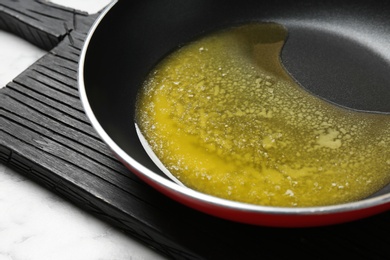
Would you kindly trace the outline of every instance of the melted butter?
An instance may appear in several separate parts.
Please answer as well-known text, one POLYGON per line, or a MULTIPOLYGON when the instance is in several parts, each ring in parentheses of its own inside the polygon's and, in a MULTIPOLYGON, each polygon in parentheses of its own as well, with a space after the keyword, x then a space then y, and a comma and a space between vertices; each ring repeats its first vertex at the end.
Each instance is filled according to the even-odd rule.
POLYGON ((253 23, 215 33, 184 46, 164 59, 147 78, 137 100, 136 121, 151 148, 168 170, 186 186, 208 194, 232 200, 262 205, 279 206, 312 206, 336 204, 357 200, 368 196, 390 182, 390 115, 357 112, 336 106, 305 92, 285 71, 280 62, 280 53, 287 36, 286 28, 274 23, 253 23))

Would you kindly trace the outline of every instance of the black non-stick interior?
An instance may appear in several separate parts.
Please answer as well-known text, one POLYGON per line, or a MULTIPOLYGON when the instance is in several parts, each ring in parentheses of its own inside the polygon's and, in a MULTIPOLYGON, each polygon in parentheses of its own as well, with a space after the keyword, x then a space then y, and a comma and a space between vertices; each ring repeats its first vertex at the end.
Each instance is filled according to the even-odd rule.
POLYGON ((289 35, 281 57, 282 63, 299 84, 314 94, 337 104, 354 109, 378 112, 390 112, 390 53, 388 46, 390 39, 390 3, 383 1, 263 1, 158 0, 154 1, 120 1, 110 11, 99 25, 90 42, 85 61, 85 84, 88 98, 94 114, 104 129, 119 146, 132 157, 154 171, 161 173, 144 151, 135 132, 134 123, 134 104, 138 90, 147 74, 159 60, 180 46, 208 32, 238 24, 252 21, 280 23, 287 28, 289 35))

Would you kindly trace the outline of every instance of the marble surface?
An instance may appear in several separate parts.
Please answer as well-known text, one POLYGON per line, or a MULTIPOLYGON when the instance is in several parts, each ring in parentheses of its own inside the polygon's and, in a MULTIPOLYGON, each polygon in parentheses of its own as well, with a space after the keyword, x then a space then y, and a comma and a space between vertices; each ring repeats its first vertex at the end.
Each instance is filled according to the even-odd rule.
MULTIPOLYGON (((88 214, 6 166, 0 163, 0 260, 45 260, 70 259, 74 260, 117 259, 135 260, 164 259, 159 254, 107 224, 88 214)), ((6 32, 0 30, 0 89, 30 65, 45 54, 45 52, 6 32)), ((93 13, 99 10, 107 4, 110 0, 52 0, 52 2, 93 13)))

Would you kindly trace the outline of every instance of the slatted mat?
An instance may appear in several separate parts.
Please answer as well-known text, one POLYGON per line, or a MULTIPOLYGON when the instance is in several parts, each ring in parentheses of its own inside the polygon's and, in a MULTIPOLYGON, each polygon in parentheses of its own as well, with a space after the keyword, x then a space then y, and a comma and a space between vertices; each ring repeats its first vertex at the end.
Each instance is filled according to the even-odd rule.
POLYGON ((388 250, 390 226, 390 213, 385 213, 365 219, 345 224, 318 228, 290 229, 259 227, 236 223, 212 217, 185 207, 165 197, 145 184, 118 162, 95 132, 85 115, 78 95, 77 84, 77 74, 79 54, 88 30, 98 15, 91 15, 39 1, 28 0, 22 1, 0 0, 0 28, 11 32, 48 51, 46 55, 0 90, 0 160, 97 217, 102 219, 156 250, 171 259, 284 259, 294 257, 325 259, 332 257, 369 258, 389 258, 390 254, 388 250))

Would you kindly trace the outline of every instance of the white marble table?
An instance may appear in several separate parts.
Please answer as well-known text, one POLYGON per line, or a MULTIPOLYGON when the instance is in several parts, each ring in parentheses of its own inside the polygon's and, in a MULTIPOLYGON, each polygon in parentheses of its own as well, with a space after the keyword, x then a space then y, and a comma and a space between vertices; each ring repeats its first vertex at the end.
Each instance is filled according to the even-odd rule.
MULTIPOLYGON (((17 172, 0 163, 0 260, 55 260, 60 259, 69 260, 122 259, 131 260, 164 259, 159 254, 107 224, 84 212, 51 192, 36 184, 17 172)), ((0 88, 4 86, 30 65, 46 53, 19 38, 0 30, 0 88)), ((50 0, 52 2, 93 13, 106 5, 110 0, 50 0)))

